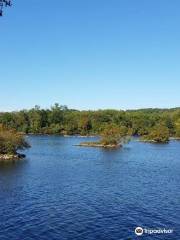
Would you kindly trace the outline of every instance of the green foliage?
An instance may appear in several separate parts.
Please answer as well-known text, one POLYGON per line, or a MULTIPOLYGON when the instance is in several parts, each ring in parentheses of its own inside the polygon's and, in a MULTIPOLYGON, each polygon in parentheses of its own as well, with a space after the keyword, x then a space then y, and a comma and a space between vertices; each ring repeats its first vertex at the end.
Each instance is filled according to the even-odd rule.
POLYGON ((2 125, 0 125, 0 154, 15 154, 18 149, 23 149, 29 147, 28 143, 25 140, 22 134, 18 133, 17 131, 12 129, 10 130, 2 125))
POLYGON ((143 137, 145 141, 146 140, 152 141, 156 142, 161 143, 170 141, 169 140, 169 130, 166 126, 161 124, 157 124, 157 125, 153 127, 147 135, 143 137))
POLYGON ((82 111, 78 111, 73 109, 69 109, 65 106, 60 105, 56 103, 49 109, 42 109, 38 106, 36 106, 32 109, 28 110, 24 110, 17 112, 0 113, 0 123, 7 127, 13 128, 20 132, 24 133, 43 134, 66 134, 71 135, 75 134, 86 135, 92 135, 94 134, 101 135, 108 125, 112 125, 121 128, 127 128, 127 135, 135 135, 140 136, 153 137, 154 133, 154 128, 158 125, 162 125, 167 128, 171 137, 180 137, 180 108, 174 109, 147 109, 123 111, 113 110, 82 111))
POLYGON ((80 119, 79 122, 78 126, 79 132, 83 135, 85 135, 89 133, 92 127, 91 122, 91 121, 88 116, 87 114, 83 114, 80 119))
POLYGON ((178 138, 180 138, 180 117, 175 123, 175 136, 178 138))
POLYGON ((126 135, 127 137, 127 128, 123 126, 121 127, 118 126, 114 124, 110 124, 106 126, 103 131, 101 135, 102 135, 102 138, 101 143, 104 145, 117 145, 123 143, 125 140, 126 135))

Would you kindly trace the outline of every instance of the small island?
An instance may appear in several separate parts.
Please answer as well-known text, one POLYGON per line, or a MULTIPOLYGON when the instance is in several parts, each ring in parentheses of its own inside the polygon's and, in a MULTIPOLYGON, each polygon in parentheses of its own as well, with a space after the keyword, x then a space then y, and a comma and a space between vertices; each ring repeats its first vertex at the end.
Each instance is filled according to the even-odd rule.
POLYGON ((115 148, 122 147, 125 142, 126 144, 129 140, 127 133, 128 132, 126 127, 120 127, 114 124, 112 124, 105 126, 105 127, 100 135, 101 137, 100 141, 94 142, 83 142, 75 146, 90 147, 94 147, 111 148, 115 148))
POLYGON ((0 161, 18 160, 23 158, 26 156, 23 154, 21 154, 16 151, 21 150, 30 147, 26 140, 25 139, 23 134, 19 133, 15 130, 14 129, 10 129, 6 127, 1 124, 0 127, 0 161))
POLYGON ((140 141, 146 142, 157 143, 168 143, 170 139, 170 134, 169 130, 165 125, 161 124, 158 124, 156 125, 151 129, 149 131, 146 135, 142 136, 140 141))

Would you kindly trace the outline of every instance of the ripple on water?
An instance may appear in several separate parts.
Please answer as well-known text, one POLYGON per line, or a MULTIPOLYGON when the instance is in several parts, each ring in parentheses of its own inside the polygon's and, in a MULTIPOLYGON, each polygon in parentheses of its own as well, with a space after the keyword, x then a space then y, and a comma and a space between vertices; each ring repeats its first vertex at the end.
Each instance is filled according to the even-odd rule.
MULTIPOLYGON (((0 240, 16 240, 23 239, 32 240, 44 240, 48 239, 67 240, 71 239, 104 240, 136 239, 134 232, 136 226, 151 228, 173 228, 176 233, 170 236, 160 235, 155 235, 156 239, 163 239, 180 240, 180 194, 179 190, 180 174, 180 166, 179 162, 180 150, 180 142, 173 141, 169 144, 163 145, 158 145, 136 142, 132 142, 122 149, 108 151, 104 149, 92 148, 89 149, 72 146, 84 140, 80 138, 64 138, 55 136, 51 137, 45 136, 32 136, 28 138, 33 148, 26 151, 27 156, 26 160, 18 163, 5 165, 0 165, 0 240)), ((145 236, 145 239, 155 239, 150 236, 145 236)))

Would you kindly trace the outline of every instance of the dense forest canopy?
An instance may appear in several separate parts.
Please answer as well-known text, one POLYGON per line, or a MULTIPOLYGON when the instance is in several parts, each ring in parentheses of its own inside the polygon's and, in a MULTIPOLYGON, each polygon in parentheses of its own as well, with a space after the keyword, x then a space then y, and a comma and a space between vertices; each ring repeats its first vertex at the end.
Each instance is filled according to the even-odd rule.
POLYGON ((113 110, 109 109, 105 110, 87 111, 81 111, 70 109, 66 106, 63 106, 56 103, 49 109, 43 109, 37 106, 29 110, 23 110, 16 112, 6 112, 0 113, 0 123, 9 128, 13 128, 20 132, 38 134, 54 134, 71 135, 75 134, 88 135, 98 134, 102 133, 107 126, 111 124, 123 128, 127 130, 128 135, 134 135, 150 137, 161 138, 163 131, 167 140, 168 136, 176 137, 180 137, 180 108, 168 109, 151 109, 129 110, 125 111, 119 110, 113 110), (156 133, 159 128, 162 134, 156 133))

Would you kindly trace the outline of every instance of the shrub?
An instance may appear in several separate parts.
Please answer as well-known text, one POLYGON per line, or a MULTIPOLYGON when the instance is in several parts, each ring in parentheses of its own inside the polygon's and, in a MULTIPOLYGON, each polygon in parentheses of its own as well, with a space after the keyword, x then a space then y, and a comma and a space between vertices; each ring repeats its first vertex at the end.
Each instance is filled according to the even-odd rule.
POLYGON ((29 145, 24 138, 24 136, 13 129, 9 129, 5 127, 2 125, 0 125, 0 154, 16 154, 17 150, 27 148, 29 147, 29 145))
POLYGON ((124 143, 126 139, 127 133, 127 128, 125 127, 120 127, 116 125, 112 124, 108 125, 104 128, 104 129, 101 135, 102 137, 101 143, 104 145, 117 145, 121 143, 124 143))
POLYGON ((161 143, 170 141, 169 140, 170 134, 169 135, 169 130, 166 126, 159 124, 157 125, 150 130, 149 134, 143 137, 144 140, 153 141, 159 143, 157 142, 161 143))

